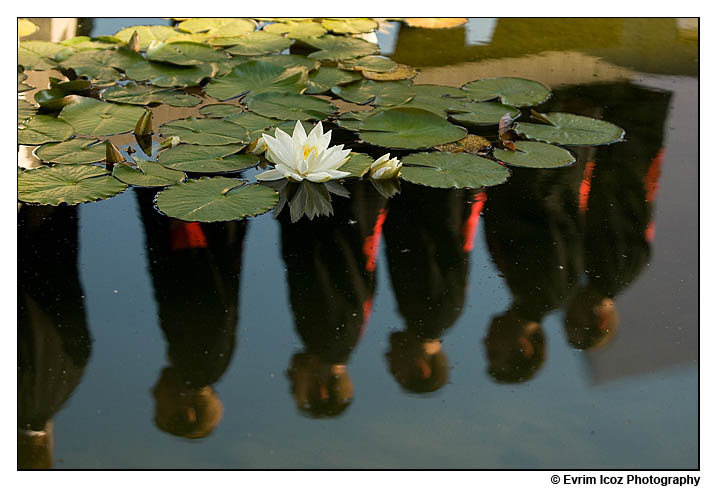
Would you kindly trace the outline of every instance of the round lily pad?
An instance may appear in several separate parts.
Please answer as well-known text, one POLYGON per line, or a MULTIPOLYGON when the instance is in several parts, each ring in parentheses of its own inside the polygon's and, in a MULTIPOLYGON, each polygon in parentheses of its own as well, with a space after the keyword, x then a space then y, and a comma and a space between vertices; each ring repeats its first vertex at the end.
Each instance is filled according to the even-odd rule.
POLYGON ((137 166, 135 167, 125 163, 122 163, 114 165, 112 174, 117 179, 127 184, 144 187, 160 187, 172 185, 183 181, 187 178, 184 172, 166 168, 158 163, 137 158, 133 158, 137 166))
POLYGON ((18 65, 22 66, 27 70, 50 70, 56 68, 57 65, 54 59, 57 54, 66 48, 60 44, 43 41, 21 41, 18 46, 18 65))
POLYGON ((381 111, 367 118, 363 123, 360 130, 361 139, 371 144, 391 148, 412 149, 429 148, 441 144, 452 142, 463 138, 467 133, 465 128, 453 125, 438 115, 421 109, 411 108, 394 108, 381 111))
POLYGON ((174 29, 173 27, 160 25, 141 25, 124 28, 113 35, 118 38, 123 42, 127 43, 135 32, 138 32, 140 48, 142 51, 146 50, 153 41, 164 41, 181 36, 181 33, 174 29))
POLYGON ((275 34, 283 34, 292 39, 300 39, 310 37, 318 37, 326 33, 326 29, 319 23, 311 20, 305 21, 293 21, 281 22, 265 25, 263 28, 264 31, 275 34))
POLYGON ((237 105, 225 103, 221 103, 219 104, 211 104, 203 106, 199 111, 203 116, 211 118, 225 118, 244 113, 242 108, 237 105))
POLYGON ((115 48, 124 43, 120 39, 113 36, 90 37, 86 36, 75 36, 77 37, 66 39, 60 42, 60 44, 71 47, 76 50, 98 50, 115 48))
POLYGON ((506 181, 510 174, 509 170, 500 164, 486 158, 466 153, 432 152, 412 154, 402 159, 402 165, 401 178, 413 183, 440 188, 478 188, 500 184, 506 181))
POLYGON ((57 205, 64 203, 72 205, 109 198, 125 190, 127 185, 114 178, 107 170, 93 165, 60 165, 56 166, 45 166, 23 172, 18 175, 18 197, 20 201, 51 205, 57 205))
POLYGON ((306 95, 287 93, 263 93, 250 98, 246 103, 249 110, 265 117, 287 120, 322 120, 335 112, 336 108, 333 104, 325 100, 306 95))
POLYGON ((59 62, 62 67, 72 69, 78 76, 82 76, 94 81, 102 83, 112 82, 121 78, 120 71, 124 71, 129 67, 144 60, 141 55, 128 49, 106 49, 104 50, 90 50, 75 52, 65 59, 59 62))
POLYGON ((478 125, 496 125, 507 112, 513 120, 520 115, 520 110, 515 107, 495 102, 466 102, 468 103, 453 104, 448 112, 461 112, 451 114, 450 118, 461 124, 478 125))
POLYGON ((356 131, 360 130, 362 123, 369 117, 379 112, 377 109, 371 109, 373 110, 353 111, 344 113, 340 115, 336 122, 341 127, 350 130, 356 131))
POLYGON ((362 80, 343 86, 336 86, 331 89, 332 93, 347 101, 359 104, 371 103, 374 105, 398 105, 409 101, 414 97, 414 93, 409 82, 405 81, 379 82, 368 80, 362 80))
POLYGON ((308 57, 313 59, 337 61, 347 59, 371 55, 379 52, 378 45, 354 37, 326 35, 318 38, 312 38, 302 39, 306 43, 319 50, 309 54, 308 57))
MULTIPOLYGON (((293 54, 271 54, 271 55, 252 57, 253 60, 271 63, 286 69, 302 67, 309 71, 320 69, 321 61, 309 59, 304 56, 293 54)), ((232 60, 233 61, 244 62, 244 59, 239 57, 232 60)))
POLYGON ((106 146, 96 139, 86 138, 74 138, 65 142, 44 144, 35 151, 36 156, 44 162, 64 164, 88 164, 105 160, 106 154, 106 146))
POLYGON ((303 70, 293 69, 286 69, 271 63, 253 60, 249 60, 236 66, 231 73, 211 80, 204 89, 207 94, 219 100, 225 100, 249 93, 254 94, 273 91, 299 93, 305 89, 305 81, 306 74, 303 70))
POLYGON ((158 157, 158 162, 163 166, 171 169, 199 173, 223 173, 239 171, 253 166, 259 163, 259 157, 251 154, 236 155, 237 152, 244 148, 244 145, 233 144, 218 146, 182 145, 161 152, 158 157))
POLYGON ((610 144, 622 140, 625 133, 622 128, 612 123, 584 116, 566 113, 554 112, 540 115, 551 124, 516 123, 514 129, 517 133, 530 139, 551 143, 566 145, 597 145, 610 144))
POLYGON ((147 59, 151 61, 168 63, 183 66, 194 66, 198 64, 205 63, 221 62, 227 59, 227 55, 223 51, 217 50, 203 43, 186 41, 176 41, 172 42, 162 42, 151 45, 147 50, 147 59))
POLYGON ((226 42, 230 42, 231 47, 225 50, 229 54, 237 56, 247 56, 262 55, 282 51, 288 48, 292 44, 292 40, 281 35, 263 31, 255 31, 231 38, 228 38, 226 42))
POLYGON ((73 100, 63 108, 59 115, 60 119, 70 124, 78 134, 93 136, 104 136, 125 133, 133 130, 139 119, 145 114, 145 109, 141 107, 104 102, 93 98, 73 96, 73 100))
POLYGON ((522 141, 518 141, 514 143, 516 151, 501 149, 495 149, 492 156, 509 165, 513 166, 535 168, 552 168, 563 167, 572 165, 576 161, 574 155, 566 149, 553 145, 540 142, 522 141))
POLYGON ((75 134, 75 131, 71 125, 55 117, 44 115, 37 115, 23 122, 18 125, 18 144, 27 145, 37 145, 52 142, 58 142, 67 140, 75 134))
POLYGON ((266 212, 278 203, 278 194, 270 188, 256 184, 251 184, 246 181, 223 177, 203 177, 197 180, 190 180, 164 190, 157 195, 156 204, 160 211, 171 217, 187 221, 213 222, 220 221, 229 221, 258 215, 266 212))
POLYGON ((382 56, 366 56, 361 58, 346 60, 342 61, 339 66, 341 69, 358 71, 367 70, 378 72, 386 72, 394 70, 397 66, 397 63, 390 59, 382 56))
POLYGON ((178 136, 181 142, 190 144, 216 146, 237 143, 249 143, 248 131, 236 124, 220 119, 198 119, 190 116, 190 118, 170 121, 160 126, 161 136, 165 137, 178 136))
POLYGON ((180 30, 192 33, 206 32, 209 36, 216 37, 224 37, 235 36, 247 32, 253 32, 256 28, 256 24, 252 19, 236 18, 192 18, 181 22, 177 27, 180 30))
POLYGON ((462 87, 468 94, 469 97, 478 101, 486 101, 499 97, 502 103, 519 107, 535 105, 542 103, 550 97, 550 90, 540 83, 535 81, 521 78, 509 77, 501 77, 499 78, 487 78, 473 81, 466 84, 462 87))
POLYGON ((338 19, 322 19, 322 26, 331 31, 338 34, 355 34, 371 32, 378 28, 378 23, 372 19, 364 18, 342 18, 338 19))
POLYGON ((304 93, 311 94, 320 94, 328 92, 332 87, 346 84, 361 79, 361 75, 353 72, 347 71, 332 67, 323 67, 318 70, 309 74, 307 81, 307 89, 304 93))
POLYGON ((199 64, 192 66, 183 66, 152 62, 146 61, 142 61, 127 68, 126 73, 127 77, 136 81, 147 81, 156 86, 161 87, 186 87, 199 85, 202 80, 214 76, 217 70, 217 64, 199 64))
POLYGON ((191 107, 201 103, 202 99, 193 95, 170 89, 156 87, 144 85, 139 85, 133 82, 122 85, 116 85, 103 90, 101 95, 104 100, 135 105, 164 104, 177 107, 191 107))

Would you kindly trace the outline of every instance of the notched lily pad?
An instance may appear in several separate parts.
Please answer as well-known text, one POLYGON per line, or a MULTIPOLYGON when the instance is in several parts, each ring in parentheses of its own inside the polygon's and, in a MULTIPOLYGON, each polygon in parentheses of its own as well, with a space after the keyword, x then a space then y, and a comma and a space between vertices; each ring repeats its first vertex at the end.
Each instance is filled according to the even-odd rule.
POLYGON ((114 178, 109 172, 102 168, 92 165, 59 165, 55 166, 45 166, 23 172, 18 175, 18 198, 22 201, 55 206, 65 203, 71 205, 109 198, 125 190, 127 185, 114 178))
POLYGON ((202 99, 193 95, 170 89, 137 84, 132 82, 122 85, 116 85, 103 90, 101 95, 104 100, 135 105, 165 104, 177 107, 191 107, 201 103, 202 99))
POLYGON ((35 151, 36 156, 44 162, 62 164, 89 164, 105 160, 106 151, 105 145, 101 144, 99 140, 90 138, 74 138, 65 142, 44 144, 35 151))
POLYGON ((187 87, 199 85, 203 79, 214 76, 218 68, 216 64, 205 63, 192 66, 182 66, 146 61, 142 61, 127 68, 126 75, 133 80, 138 81, 147 81, 156 86, 165 88, 174 87, 187 87))
POLYGON ((254 166, 259 163, 260 159, 257 155, 246 154, 236 155, 246 146, 238 144, 217 146, 181 145, 161 152, 158 157, 158 162, 164 167, 176 170, 199 173, 226 173, 239 171, 254 166))
POLYGON ((59 44, 50 42, 34 41, 21 41, 18 46, 18 65, 22 66, 27 70, 50 70, 56 68, 55 56, 66 47, 59 44))
POLYGON ((383 82, 377 82, 369 80, 361 80, 344 86, 338 86, 332 87, 331 92, 343 99, 347 101, 359 104, 364 104, 371 103, 374 105, 399 105, 409 101, 415 96, 409 82, 405 81, 383 82))
POLYGON ((467 133, 465 128, 454 125, 437 115, 421 109, 411 108, 394 108, 381 111, 367 118, 361 126, 360 133, 361 139, 371 144, 389 148, 412 149, 429 148, 441 144, 452 142, 463 138, 467 133))
POLYGON ((393 70, 398 66, 396 62, 384 56, 365 56, 360 58, 341 61, 338 67, 344 70, 351 70, 358 71, 367 70, 375 72, 388 72, 393 70))
POLYGON ((350 153, 349 160, 339 168, 342 171, 350 172, 350 174, 347 178, 353 177, 362 178, 368 171, 374 160, 373 158, 366 154, 360 153, 350 153))
POLYGON ((118 38, 123 42, 127 43, 136 30, 139 37, 139 46, 142 51, 146 50, 153 41, 165 41, 174 38, 179 38, 182 34, 172 27, 160 25, 141 25, 124 28, 113 35, 118 38))
MULTIPOLYGON (((263 55, 282 51, 290 47, 292 40, 281 35, 263 31, 256 31, 229 38, 225 38, 223 45, 231 45, 225 51, 234 56, 250 56, 263 55)), ((217 44, 218 40, 214 40, 212 44, 217 44)))
POLYGON ((256 28, 256 24, 252 19, 236 18, 192 18, 181 22, 177 27, 180 30, 192 33, 201 33, 203 32, 212 37, 226 37, 235 36, 247 32, 253 32, 256 28))
POLYGON ((254 95, 266 92, 283 92, 300 93, 305 89, 306 71, 299 69, 286 69, 271 63, 253 60, 249 60, 236 66, 231 73, 211 80, 204 89, 205 93, 219 100, 225 100, 250 93, 254 95))
POLYGON ((158 163, 155 162, 133 157, 137 167, 124 163, 114 165, 112 173, 115 178, 127 184, 136 186, 147 187, 162 187, 176 184, 185 180, 186 176, 184 172, 166 168, 158 163))
POLYGON ((401 178, 417 184, 441 188, 478 188, 500 184, 506 181, 510 174, 509 170, 500 164, 483 157, 465 153, 428 152, 426 153, 414 153, 402 159, 402 165, 401 178))
POLYGON ((108 136, 132 131, 140 117, 144 114, 145 109, 141 107, 104 102, 93 98, 74 96, 72 102, 64 107, 59 115, 60 119, 70 124, 78 134, 93 136, 108 136))
POLYGON ((326 100, 306 95, 287 93, 263 93, 250 98, 246 103, 249 110, 265 117, 286 120, 320 120, 324 119, 336 111, 336 106, 326 100))
POLYGON ((299 39, 311 37, 319 37, 326 33, 326 29, 319 23, 311 20, 307 20, 303 21, 291 21, 281 22, 265 25, 263 28, 264 31, 275 34, 281 34, 285 35, 289 38, 295 39, 299 39))
POLYGON ((508 113, 513 120, 520 115, 520 110, 515 107, 495 102, 465 102, 461 103, 453 103, 447 112, 455 112, 450 115, 451 119, 463 125, 465 124, 478 126, 489 125, 497 125, 503 116, 508 113))
POLYGON ((227 55, 223 51, 217 50, 203 43, 186 41, 176 41, 172 42, 162 42, 154 43, 147 48, 147 59, 151 61, 168 63, 183 66, 193 66, 204 63, 216 63, 224 61, 228 59, 227 55))
POLYGON ((338 34, 356 34, 372 32, 378 28, 378 23, 372 19, 364 18, 341 18, 333 19, 330 18, 322 20, 322 26, 331 31, 338 34))
POLYGON ((323 67, 318 70, 309 74, 307 82, 307 89, 305 93, 310 94, 322 94, 330 91, 332 87, 337 86, 344 85, 361 79, 361 75, 353 72, 347 71, 332 67, 323 67))
POLYGON ((566 145, 598 145, 609 144, 623 140, 625 132, 622 128, 609 122, 575 114, 554 112, 546 114, 539 114, 540 117, 551 124, 539 124, 520 122, 514 125, 515 132, 530 139, 551 143, 566 145))
POLYGON ((64 121, 57 118, 45 115, 37 115, 19 124, 17 136, 19 145, 38 145, 51 142, 58 142, 67 140, 76 133, 72 126, 64 121))
POLYGON ((501 98, 501 103, 518 107, 522 107, 540 104, 549 98, 551 93, 549 89, 541 83, 531 80, 513 77, 500 77, 498 78, 487 78, 473 81, 466 84, 462 87, 468 94, 469 97, 478 101, 486 101, 497 98, 501 98))
POLYGON ((212 146, 239 143, 250 143, 248 131, 237 125, 225 120, 208 118, 206 119, 191 118, 170 121, 160 126, 161 135, 164 137, 179 136, 181 142, 191 144, 212 146))
POLYGON ((309 54, 308 57, 314 59, 336 61, 365 56, 374 54, 379 52, 378 45, 357 38, 341 36, 326 35, 318 38, 314 38, 302 39, 305 43, 319 50, 309 54))
POLYGON ((270 188, 256 184, 251 184, 246 181, 222 177, 203 177, 196 180, 190 180, 164 190, 157 195, 156 204, 160 211, 169 216, 180 220, 205 222, 230 221, 258 215, 266 212, 276 205, 278 198, 277 193, 270 188))
POLYGON ((566 149, 553 145, 540 142, 522 141, 518 141, 514 143, 516 151, 501 149, 494 149, 493 156, 497 159, 511 166, 535 168, 552 168, 563 167, 572 165, 576 161, 574 155, 566 149))

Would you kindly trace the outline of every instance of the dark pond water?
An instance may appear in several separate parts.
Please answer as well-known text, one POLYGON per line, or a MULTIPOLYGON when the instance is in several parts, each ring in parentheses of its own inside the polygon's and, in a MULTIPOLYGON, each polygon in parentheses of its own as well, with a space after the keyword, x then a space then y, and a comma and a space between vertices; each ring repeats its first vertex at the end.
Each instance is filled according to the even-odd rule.
MULTIPOLYGON (((39 430, 49 425, 53 446, 48 463, 55 468, 284 468, 695 469, 698 464, 698 276, 697 32, 695 22, 672 19, 473 19, 465 26, 447 30, 416 29, 390 22, 378 36, 383 53, 421 70, 416 82, 458 86, 484 76, 518 76, 538 80, 553 88, 553 98, 543 107, 606 119, 627 129, 625 143, 577 150, 578 164, 564 169, 514 171, 508 183, 480 191, 434 189, 402 182, 401 193, 386 201, 361 182, 351 186, 352 199, 334 198, 334 216, 291 223, 285 214, 211 225, 171 220, 152 209, 153 191, 132 189, 106 201, 72 207, 22 206, 18 214, 18 357, 34 374, 18 376, 18 423, 39 430)), ((80 19, 80 33, 104 35, 151 19, 80 19)), ((30 450, 19 436, 20 463, 30 450)))

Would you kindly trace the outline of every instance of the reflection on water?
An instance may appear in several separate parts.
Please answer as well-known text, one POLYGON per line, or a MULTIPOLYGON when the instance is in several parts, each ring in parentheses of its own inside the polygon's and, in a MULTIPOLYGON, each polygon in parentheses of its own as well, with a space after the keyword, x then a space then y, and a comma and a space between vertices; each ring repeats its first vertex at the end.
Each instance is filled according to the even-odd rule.
MULTIPOLYGON (((124 242, 106 256, 145 271, 154 294, 141 304, 126 303, 126 308, 156 310, 142 319, 160 327, 164 353, 155 370, 126 365, 139 378, 151 408, 132 415, 144 418, 118 448, 128 454, 148 439, 158 457, 134 463, 160 467, 168 458, 191 467, 196 458, 226 467, 308 466, 297 449, 280 462, 268 455, 267 447, 291 447, 291 433, 311 433, 310 445, 338 451, 330 466, 371 466, 343 453, 339 435, 368 452, 377 451, 391 467, 415 466, 411 448, 422 435, 443 448, 430 459, 439 466, 544 468, 551 466, 612 467, 619 463, 611 456, 623 431, 651 447, 625 454, 624 466, 656 467, 680 456, 679 467, 695 467, 695 398, 665 401, 660 412, 625 400, 645 385, 639 377, 620 395, 608 389, 563 391, 563 382, 586 383, 571 361, 613 348, 627 329, 655 327, 621 319, 642 314, 641 305, 620 300, 634 290, 652 290, 660 270, 679 270, 681 280, 696 272, 686 257, 677 257, 674 269, 653 257, 674 243, 669 235, 655 242, 657 217, 673 208, 657 203, 674 182, 661 175, 677 161, 669 161, 667 121, 676 110, 672 92, 647 88, 636 70, 692 76, 696 74, 695 47, 674 19, 603 19, 598 20, 498 19, 486 45, 468 44, 466 27, 434 32, 402 26, 396 32, 394 60, 425 68, 416 82, 457 85, 462 78, 477 79, 482 68, 545 81, 535 70, 556 81, 552 98, 540 110, 572 112, 608 120, 628 129, 626 142, 603 147, 570 148, 578 156, 575 166, 546 170, 514 168, 506 184, 477 191, 435 189, 403 182, 400 189, 379 188, 371 182, 351 182, 335 192, 318 186, 311 220, 299 201, 272 218, 208 224, 181 222, 162 215, 153 208, 154 191, 137 188, 107 203, 131 198, 139 214, 107 217, 101 226, 87 222, 89 236, 100 237, 111 219, 135 220, 144 231, 143 256, 123 255, 124 242), (257 355, 256 344, 279 344, 293 330, 298 340, 286 351, 274 346, 258 355, 274 356, 286 375, 268 387, 257 377, 246 391, 239 387, 243 356, 257 355), (243 261, 253 234, 263 236, 259 246, 275 250, 288 294, 277 288, 259 290, 268 278, 239 279, 255 264, 243 261), (434 417, 453 420, 462 427, 450 437, 421 430, 434 417), (664 426, 679 426, 683 435, 678 446, 663 447, 653 415, 664 426), (270 389, 281 390, 280 407, 249 403, 270 389), (401 419, 390 430, 392 446, 371 430, 385 419, 401 419), (562 407, 594 416, 562 419, 548 412, 562 407), (524 438, 506 441, 519 416, 524 438), (267 310, 277 314, 286 324, 267 324, 267 310), (198 440, 187 457, 181 437, 198 440), (239 439, 248 424, 253 437, 254 445, 239 439), (531 445, 531 433, 549 435, 536 446, 531 445), (473 450, 479 450, 488 461, 465 458, 473 450), (256 301, 240 311, 240 301, 249 294, 256 301), (242 351, 239 334, 256 340, 242 351), (594 424, 606 428, 603 439, 593 433, 594 424), (491 450, 511 444, 511 454, 491 450), (602 410, 617 413, 601 420, 602 410), (541 57, 537 65, 527 55, 541 57)), ((80 394, 79 383, 94 368, 108 368, 96 350, 90 360, 92 304, 86 301, 78 273, 78 207, 21 206, 18 219, 18 468, 56 467, 53 421, 64 407, 83 416, 91 409, 90 399, 117 396, 111 391, 80 394)), ((689 339, 697 327, 679 312, 655 303, 664 316, 689 339)), ((684 222, 692 218, 682 207, 675 222, 684 241, 696 243, 696 231, 684 222)), ((75 467, 88 466, 88 453, 64 451, 75 467)), ((93 334, 125 326, 120 319, 93 327, 93 334)), ((690 124, 670 129, 691 142, 690 124)), ((675 197, 686 202, 694 198, 692 186, 675 197)), ((659 378, 654 397, 661 397, 665 384, 659 378)), ((99 454, 104 466, 112 465, 111 455, 99 454)), ((640 339, 626 347, 631 350, 645 343, 640 339)), ((89 35, 92 22, 81 22, 89 35)))

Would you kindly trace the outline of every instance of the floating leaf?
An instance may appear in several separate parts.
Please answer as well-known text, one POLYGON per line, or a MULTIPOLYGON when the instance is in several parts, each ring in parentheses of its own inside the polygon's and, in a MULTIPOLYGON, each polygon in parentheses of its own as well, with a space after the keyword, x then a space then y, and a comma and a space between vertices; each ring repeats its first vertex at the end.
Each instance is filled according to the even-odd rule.
POLYGON ((454 104, 449 110, 449 112, 461 112, 451 114, 451 118, 455 121, 462 124, 477 125, 497 125, 505 114, 509 113, 510 117, 514 119, 520 115, 520 110, 515 107, 495 102, 464 102, 459 104, 454 104))
POLYGON ((172 27, 160 25, 141 25, 139 26, 134 26, 123 29, 113 35, 118 38, 123 42, 127 43, 130 39, 135 31, 138 33, 140 39, 139 44, 142 51, 146 50, 153 41, 165 41, 182 35, 172 27))
POLYGON ((452 142, 463 138, 467 133, 466 129, 452 124, 441 117, 425 110, 413 108, 394 108, 381 111, 367 118, 361 126, 360 135, 361 139, 371 144, 391 148, 412 149, 429 148, 441 144, 452 142))
POLYGON ((375 72, 388 72, 393 70, 398 66, 397 63, 390 59, 382 56, 367 56, 355 59, 345 60, 340 63, 339 68, 346 70, 352 70, 356 71, 369 70, 375 72))
POLYGON ((225 52, 217 50, 203 43, 186 41, 176 41, 172 42, 161 42, 155 43, 148 47, 147 52, 147 59, 151 61, 168 63, 183 66, 193 66, 203 63, 216 63, 226 60, 227 56, 225 52))
POLYGON ((498 149, 494 150, 493 156, 499 160, 509 165, 513 166, 535 168, 552 168, 569 166, 575 162, 575 158, 573 154, 565 149, 554 145, 538 142, 522 141, 518 141, 514 143, 516 150, 514 151, 498 149))
POLYGON ((264 31, 275 34, 285 34, 288 38, 299 39, 310 37, 318 37, 326 33, 326 29, 319 23, 310 20, 306 21, 295 21, 279 22, 263 26, 264 31))
POLYGON ((187 221, 213 222, 220 221, 229 221, 261 214, 271 209, 278 202, 278 194, 270 188, 256 184, 250 184, 246 181, 222 177, 203 177, 197 180, 190 180, 164 190, 157 195, 156 202, 158 208, 165 214, 171 217, 187 221))
POLYGON ((132 131, 137 121, 144 114, 144 109, 140 107, 104 102, 93 98, 73 96, 73 101, 62 109, 58 117, 71 125, 77 133, 90 136, 104 136, 118 134, 132 131))
POLYGON ((45 166, 23 172, 18 175, 18 198, 22 201, 55 206, 64 203, 71 205, 109 198, 125 190, 128 186, 112 177, 110 173, 104 169, 93 165, 59 165, 57 166, 45 166))
POLYGON ((120 39, 113 36, 106 36, 91 38, 87 36, 78 36, 61 41, 60 44, 71 47, 75 50, 98 50, 116 48, 118 45, 123 43, 120 39))
POLYGON ((18 92, 22 92, 36 88, 22 82, 27 79, 27 74, 24 73, 21 66, 18 66, 18 92))
POLYGON ((135 52, 128 49, 108 49, 104 50, 92 50, 76 52, 65 59, 60 61, 60 65, 64 68, 70 68, 79 76, 83 76, 98 82, 111 82, 121 78, 119 71, 124 71, 134 64, 144 61, 142 56, 135 52))
POLYGON ((67 140, 75 134, 75 131, 71 125, 55 117, 43 115, 36 115, 30 119, 19 124, 18 131, 18 144, 27 145, 37 145, 52 142, 58 142, 67 140))
POLYGON ((336 108, 333 104, 325 100, 306 95, 287 93, 264 93, 252 97, 246 103, 249 110, 265 117, 287 120, 322 120, 335 112, 336 108))
POLYGON ((338 34, 355 34, 371 32, 378 28, 378 23, 372 19, 364 18, 344 18, 340 19, 326 19, 322 20, 322 26, 328 30, 338 34))
POLYGON ((365 119, 379 112, 374 109, 372 110, 354 111, 342 113, 336 122, 341 127, 349 130, 358 131, 365 119))
POLYGON ((539 114, 553 125, 536 124, 521 122, 515 125, 514 130, 519 134, 528 138, 545 142, 566 145, 598 145, 614 143, 623 139, 625 133, 623 129, 609 122, 574 114, 554 112, 546 114, 539 114))
POLYGON ((163 103, 171 106, 182 107, 191 107, 197 105, 202 102, 201 98, 185 93, 170 89, 156 87, 143 85, 138 85, 133 82, 122 85, 117 85, 103 90, 101 95, 103 99, 114 102, 138 105, 158 104, 163 103))
POLYGON ((105 159, 105 146, 95 139, 87 138, 74 138, 64 142, 46 144, 38 148, 35 152, 36 156, 45 162, 63 164, 88 164, 101 161, 105 159))
POLYGON ((362 76, 367 79, 377 81, 393 81, 410 79, 417 75, 417 70, 407 65, 398 65, 394 70, 386 72, 378 72, 367 70, 362 70, 362 76))
POLYGON ((259 156, 248 154, 234 155, 244 147, 244 145, 236 144, 217 146, 183 145, 160 152, 158 159, 159 163, 168 168, 190 172, 205 173, 222 173, 239 171, 254 166, 259 163, 259 156))
POLYGON ((124 183, 136 186, 149 187, 159 187, 173 185, 186 179, 184 172, 166 168, 158 163, 132 157, 138 167, 133 167, 127 164, 118 164, 114 166, 112 173, 113 176, 124 183))
POLYGON ((247 32, 253 32, 256 28, 256 23, 250 19, 236 18, 194 18, 181 22, 176 28, 187 32, 194 33, 206 32, 209 36, 216 37, 226 37, 235 36, 247 32))
POLYGON ((540 83, 535 81, 521 78, 509 77, 503 77, 499 78, 487 78, 473 81, 466 84, 462 87, 468 94, 469 97, 478 101, 486 101, 499 97, 502 103, 519 107, 537 105, 548 99, 550 95, 550 90, 540 83))
MULTIPOLYGON (((223 45, 229 45, 233 46, 225 50, 226 52, 236 56, 246 56, 263 55, 282 51, 288 48, 293 43, 290 39, 280 35, 262 31, 257 31, 230 38, 223 38, 223 45)), ((217 43, 218 39, 214 39, 213 44, 217 43)))
POLYGON ((190 118, 171 121, 163 124, 160 129, 162 137, 178 136, 183 143, 212 146, 239 143, 249 143, 250 141, 247 130, 231 122, 220 119, 198 119, 190 116, 190 118))
POLYGON ((450 143, 439 145, 434 148, 439 151, 452 152, 456 153, 461 152, 474 154, 478 154, 486 151, 492 147, 490 141, 483 137, 477 135, 469 134, 467 136, 457 141, 450 143))
POLYGON ((412 84, 412 89, 415 93, 417 97, 453 98, 454 99, 466 99, 467 95, 465 91, 459 88, 449 86, 432 84, 412 84))
POLYGON ((18 23, 17 30, 19 38, 28 36, 33 34, 39 29, 37 25, 27 19, 19 18, 18 23))
MULTIPOLYGON (((308 71, 319 69, 321 65, 321 61, 309 59, 304 56, 293 54, 284 54, 278 55, 270 55, 254 57, 253 60, 271 63, 286 69, 296 68, 300 67, 304 68, 308 71)), ((240 60, 242 63, 243 58, 235 58, 235 60, 240 60)))
POLYGON ((201 107, 199 111, 203 116, 211 118, 224 118, 238 115, 244 113, 242 108, 240 106, 232 104, 221 103, 219 104, 212 104, 201 107))
POLYGON ((65 49, 64 46, 54 43, 43 41, 21 41, 18 46, 18 64, 29 70, 50 70, 56 68, 57 64, 54 60, 55 56, 62 50, 65 49))
POLYGON ((309 75, 307 82, 307 89, 305 93, 310 94, 320 94, 328 92, 332 87, 349 83, 361 79, 361 75, 332 67, 323 67, 309 75))
POLYGON ((207 94, 219 100, 225 100, 249 93, 253 95, 266 92, 284 92, 299 93, 305 89, 305 81, 306 73, 302 70, 285 69, 274 64, 260 61, 250 60, 236 66, 228 75, 212 79, 204 89, 207 94))
POLYGON ((323 60, 332 60, 336 61, 376 54, 379 50, 378 45, 356 38, 351 37, 326 35, 319 38, 314 38, 302 39, 305 43, 319 50, 308 55, 309 58, 323 60))
POLYGON ((341 171, 351 172, 347 178, 352 177, 362 178, 366 174, 374 160, 374 158, 362 153, 351 153, 348 161, 340 167, 341 171))
POLYGON ((409 101, 414 97, 414 93, 411 88, 410 83, 405 81, 383 82, 378 82, 367 80, 361 80, 345 86, 336 86, 331 89, 332 93, 347 101, 359 104, 365 104, 370 102, 374 105, 398 105, 409 101))
POLYGON ((217 64, 200 64, 193 66, 183 66, 143 61, 127 68, 126 75, 130 78, 136 81, 147 81, 156 86, 161 87, 186 87, 199 85, 202 80, 214 76, 217 70, 217 64))
POLYGON ((501 184, 507 180, 510 174, 509 170, 500 164, 486 158, 466 153, 429 152, 412 154, 402 159, 403 166, 401 173, 401 178, 417 184, 442 188, 476 188, 501 184))
POLYGON ((18 99, 17 104, 17 120, 18 124, 29 119, 35 115, 37 111, 37 107, 34 105, 23 99, 18 99))

